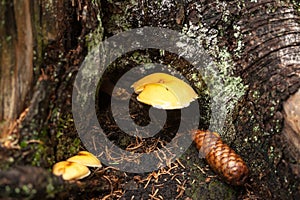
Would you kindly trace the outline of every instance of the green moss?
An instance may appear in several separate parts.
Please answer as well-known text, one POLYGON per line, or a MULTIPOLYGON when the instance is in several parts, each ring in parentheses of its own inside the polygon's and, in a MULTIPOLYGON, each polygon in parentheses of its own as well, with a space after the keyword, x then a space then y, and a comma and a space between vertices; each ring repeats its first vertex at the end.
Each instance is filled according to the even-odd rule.
POLYGON ((59 186, 56 184, 55 186, 53 182, 55 181, 50 177, 48 177, 47 182, 46 189, 47 199, 50 198, 54 198, 56 194, 57 193, 64 190, 63 185, 59 186))
POLYGON ((210 199, 222 199, 226 200, 235 199, 236 193, 235 191, 226 185, 221 183, 217 181, 211 181, 209 184, 208 189, 210 192, 210 199))
POLYGON ((99 25, 98 25, 97 29, 96 29, 92 32, 86 35, 86 43, 89 51, 90 51, 101 42, 102 42, 103 34, 103 29, 101 21, 99 21, 99 25))
POLYGON ((281 150, 278 149, 278 148, 271 146, 269 146, 268 151, 268 155, 269 163, 273 163, 273 165, 277 165, 282 158, 282 154, 281 150))
POLYGON ((55 111, 52 116, 54 121, 57 123, 56 135, 55 136, 58 143, 56 147, 56 160, 62 160, 70 156, 75 154, 79 151, 81 146, 81 142, 78 136, 74 126, 74 121, 71 114, 62 115, 60 111, 61 110, 57 108, 53 110, 55 111))
POLYGON ((31 196, 35 194, 36 194, 36 190, 34 189, 33 188, 32 184, 25 184, 24 186, 23 184, 21 188, 22 192, 26 195, 30 195, 31 196))
POLYGON ((256 90, 257 91, 253 91, 252 93, 252 97, 257 100, 261 97, 260 92, 256 90))
POLYGON ((112 8, 110 10, 109 16, 105 16, 108 18, 108 22, 106 27, 106 31, 114 35, 121 32, 131 29, 132 27, 131 23, 126 20, 131 18, 130 17, 132 14, 131 10, 132 8, 137 6, 138 4, 138 2, 134 0, 128 0, 126 1, 109 1, 110 4, 113 4, 112 8))
POLYGON ((44 145, 40 144, 36 146, 35 149, 34 154, 32 159, 32 163, 30 163, 34 166, 40 166, 41 164, 41 159, 43 156, 45 149, 44 145))
MULTIPOLYGON (((98 25, 96 29, 86 35, 85 38, 86 44, 88 48, 89 53, 94 47, 98 46, 101 41, 102 43, 103 38, 103 34, 104 30, 102 23, 101 14, 102 14, 100 10, 97 15, 97 19, 98 25)), ((94 7, 101 8, 101 1, 97 0, 93 0, 92 3, 94 7)))
POLYGON ((300 2, 297 0, 293 0, 292 2, 294 7, 297 12, 298 16, 300 16, 300 2))
POLYGON ((207 170, 207 165, 205 161, 197 156, 198 152, 194 146, 191 146, 186 152, 180 159, 181 161, 185 163, 185 166, 188 166, 189 172, 190 182, 189 180, 190 185, 186 188, 186 195, 194 199, 200 200, 211 199, 235 199, 236 195, 235 188, 230 186, 231 185, 226 184, 221 180, 219 180, 211 170, 207 170))
POLYGON ((261 130, 260 131, 260 126, 259 125, 255 125, 254 127, 253 125, 253 132, 260 132, 261 130))
POLYGON ((0 196, 3 197, 17 198, 28 199, 32 199, 35 195, 37 192, 33 187, 33 185, 31 184, 25 184, 19 187, 16 187, 12 188, 9 186, 5 186, 4 191, 3 190, 0 196))
POLYGON ((73 119, 71 114, 62 115, 59 108, 53 108, 51 117, 48 122, 53 125, 51 129, 47 126, 44 127, 40 130, 38 130, 36 121, 32 120, 29 130, 34 130, 28 134, 24 134, 22 138, 19 143, 21 150, 26 150, 30 149, 30 154, 26 158, 27 162, 34 166, 50 168, 57 160, 55 159, 63 159, 67 156, 73 155, 78 152, 81 146, 81 142, 77 135, 76 131, 72 131, 75 129, 73 119), (53 153, 56 152, 56 155, 53 153))

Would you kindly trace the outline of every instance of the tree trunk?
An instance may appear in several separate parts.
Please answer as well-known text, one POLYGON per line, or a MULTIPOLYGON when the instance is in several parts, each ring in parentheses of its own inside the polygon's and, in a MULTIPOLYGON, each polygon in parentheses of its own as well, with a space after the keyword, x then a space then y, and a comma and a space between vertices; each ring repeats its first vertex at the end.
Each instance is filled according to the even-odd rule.
MULTIPOLYGON (((250 161, 250 166, 260 168, 260 170, 252 173, 256 180, 262 181, 254 187, 259 193, 270 194, 269 198, 278 198, 293 186, 299 189, 299 184, 292 184, 299 179, 300 166, 299 159, 300 146, 291 141, 290 131, 283 131, 283 121, 290 122, 299 118, 300 116, 296 111, 300 105, 297 99, 291 100, 288 103, 294 105, 293 109, 294 113, 293 116, 285 115, 283 111, 283 104, 291 96, 299 90, 300 86, 300 29, 299 16, 291 4, 280 2, 261 1, 257 3, 246 2, 244 13, 239 22, 241 25, 241 33, 245 36, 244 40, 245 48, 242 55, 242 59, 238 59, 236 71, 242 77, 244 82, 249 88, 239 108, 239 113, 236 119, 236 128, 241 135, 255 141, 251 142, 252 147, 252 151, 247 151, 248 154, 254 155, 255 160, 250 161), (261 169, 266 173, 264 177, 260 177, 261 169), (265 181, 264 188, 262 186, 265 181)), ((299 140, 299 131, 294 137, 295 141, 299 140)), ((293 199, 300 194, 295 191, 293 199)))
POLYGON ((0 65, 1 67, 0 82, 0 133, 6 132, 23 110, 24 109, 26 96, 31 88, 33 77, 33 38, 30 5, 30 0, 16 2, 4 1, 1 5, 1 12, 6 14, 1 16, 1 22, 0 31, 1 36, 0 65))
POLYGON ((43 55, 45 49, 49 43, 61 39, 65 25, 65 22, 57 20, 57 16, 62 16, 65 8, 62 1, 46 1, 40 2, 29 0, 23 1, 3 1, 0 6, 1 12, 6 14, 1 16, 1 22, 0 29, 1 37, 0 62, 1 66, 0 83, 0 132, 3 138, 14 130, 19 123, 16 119, 30 104, 31 98, 33 94, 32 90, 34 86, 38 85, 37 76, 41 74, 40 70, 43 59, 47 57, 47 53, 43 55), (36 83, 33 84, 34 79, 36 83))

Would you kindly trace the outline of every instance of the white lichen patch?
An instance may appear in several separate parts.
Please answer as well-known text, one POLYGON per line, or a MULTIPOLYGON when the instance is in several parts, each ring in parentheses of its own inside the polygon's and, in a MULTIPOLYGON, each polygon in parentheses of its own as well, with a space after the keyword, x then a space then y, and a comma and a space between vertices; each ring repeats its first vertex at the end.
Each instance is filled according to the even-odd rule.
MULTIPOLYGON (((208 86, 209 90, 209 94, 212 98, 213 105, 217 106, 216 108, 212 108, 212 118, 217 118, 221 120, 213 123, 224 123, 225 119, 229 117, 233 109, 240 97, 244 95, 246 87, 242 82, 242 78, 234 76, 233 70, 235 67, 232 57, 226 46, 221 46, 222 42, 219 36, 224 34, 222 28, 212 28, 206 25, 205 22, 199 21, 198 25, 191 22, 187 22, 181 31, 189 37, 194 38, 204 47, 208 54, 212 57, 213 63, 208 63, 203 73, 197 74, 191 74, 192 79, 195 83, 199 83, 199 74, 208 86), (227 116, 219 116, 221 113, 227 113, 227 116)), ((243 47, 242 36, 239 25, 235 24, 233 28, 235 31, 234 36, 237 41, 237 48, 233 51, 237 57, 238 57, 243 47)), ((220 18, 224 23, 228 21, 230 13, 225 2, 218 4, 218 9, 223 11, 220 18)), ((204 17, 200 15, 202 7, 201 6, 194 6, 198 11, 200 20, 204 17)), ((196 87, 202 87, 202 84, 195 84, 196 87)), ((217 124, 213 127, 220 127, 220 124, 217 124)), ((220 130, 215 130, 220 132, 220 130)))

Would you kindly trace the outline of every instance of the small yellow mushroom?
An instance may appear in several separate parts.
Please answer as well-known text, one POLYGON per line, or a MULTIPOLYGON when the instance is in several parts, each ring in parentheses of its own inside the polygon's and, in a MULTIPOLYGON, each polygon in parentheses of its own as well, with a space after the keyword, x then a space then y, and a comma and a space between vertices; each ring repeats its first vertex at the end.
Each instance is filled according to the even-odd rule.
POLYGON ((53 166, 52 173, 57 176, 63 176, 61 177, 65 180, 76 180, 81 179, 86 177, 91 173, 89 169, 85 166, 78 163, 66 161, 62 161, 57 163, 53 166))
POLYGON ((67 161, 72 162, 78 163, 82 165, 84 165, 90 167, 102 167, 102 166, 98 158, 89 152, 85 151, 81 151, 76 155, 67 159, 67 161))
POLYGON ((162 109, 180 109, 189 106, 190 102, 191 102, 198 98, 198 96, 193 89, 193 88, 183 81, 175 77, 168 74, 162 73, 154 73, 143 78, 134 83, 132 86, 134 89, 135 93, 139 94, 137 100, 146 104, 152 105, 154 107, 162 109))
POLYGON ((168 91, 168 88, 163 85, 164 84, 152 83, 154 84, 149 84, 145 85, 143 91, 138 95, 137 100, 146 104, 151 105, 156 108, 166 109, 169 108, 174 109, 182 107, 181 103, 179 102, 173 92, 168 91))

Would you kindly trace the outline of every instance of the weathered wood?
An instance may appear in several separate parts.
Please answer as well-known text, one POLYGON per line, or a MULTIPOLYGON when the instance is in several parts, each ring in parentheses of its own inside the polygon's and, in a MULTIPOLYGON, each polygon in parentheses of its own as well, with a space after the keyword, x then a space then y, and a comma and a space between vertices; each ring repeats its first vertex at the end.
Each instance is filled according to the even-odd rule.
POLYGON ((38 1, 27 0, 23 1, 3 1, 0 6, 1 13, 5 13, 5 15, 1 15, 0 34, 1 34, 0 47, 0 114, 0 137, 12 132, 15 127, 15 121, 18 117, 30 103, 29 102, 33 94, 32 89, 34 85, 32 80, 37 80, 37 76, 40 75, 41 64, 46 55, 43 55, 45 49, 48 44, 63 37, 63 31, 66 27, 63 21, 58 22, 57 17, 65 14, 63 10, 68 8, 64 6, 65 1, 38 1))
MULTIPOLYGON (((282 198, 282 194, 291 187, 292 183, 298 179, 291 173, 295 172, 295 162, 299 164, 299 160, 294 159, 292 152, 285 150, 287 145, 285 136, 282 132, 283 122, 284 121, 282 107, 283 103, 300 88, 300 18, 291 4, 283 1, 281 2, 263 0, 256 3, 250 2, 246 2, 243 14, 239 22, 241 25, 241 32, 244 37, 243 41, 245 45, 242 55, 237 61, 238 64, 236 69, 237 73, 242 77, 245 84, 248 85, 248 90, 239 109, 239 113, 236 119, 236 127, 240 134, 252 141, 251 142, 252 150, 249 149, 247 153, 251 155, 255 155, 256 159, 249 162, 252 167, 261 170, 253 170, 252 175, 254 180, 260 180, 262 183, 256 183, 252 185, 259 195, 265 195, 269 198, 282 198), (261 172, 265 174, 264 178, 260 179, 261 172), (286 180, 291 185, 285 184, 286 180), (264 183, 264 187, 260 186, 264 183)), ((294 146, 293 148, 299 151, 300 147, 294 146)), ((292 187, 300 188, 299 183, 292 187)), ((243 143, 242 138, 238 140, 243 143)), ((295 191, 293 195, 298 195, 295 191)))
MULTIPOLYGON (((24 108, 25 99, 28 92, 30 90, 33 76, 33 39, 30 9, 30 0, 16 2, 6 1, 1 6, 5 14, 3 17, 0 29, 1 38, 0 63, 1 67, 0 84, 0 121, 4 127, 3 128, 7 127, 13 120, 15 120, 24 108)), ((0 125, 0 133, 2 131, 0 125)))
POLYGON ((300 95, 300 88, 296 93, 292 95, 285 101, 283 105, 284 113, 284 125, 283 132, 286 138, 289 145, 286 146, 288 150, 292 156, 296 161, 295 163, 290 163, 290 166, 293 172, 296 176, 300 176, 300 166, 298 162, 296 162, 300 160, 300 149, 299 151, 300 145, 300 95))

